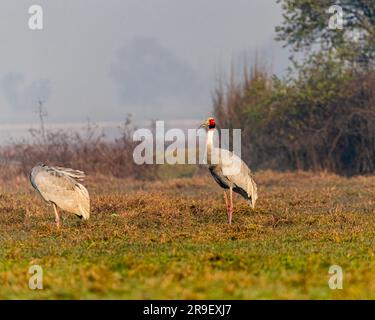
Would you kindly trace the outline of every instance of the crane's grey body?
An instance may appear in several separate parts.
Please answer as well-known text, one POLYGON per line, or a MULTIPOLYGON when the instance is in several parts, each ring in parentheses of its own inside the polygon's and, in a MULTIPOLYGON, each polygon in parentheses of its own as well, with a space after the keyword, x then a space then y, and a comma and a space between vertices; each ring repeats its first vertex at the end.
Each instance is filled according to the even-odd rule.
POLYGON ((231 189, 242 196, 249 204, 253 209, 257 198, 257 186, 254 180, 251 172, 247 165, 240 158, 229 151, 224 149, 215 148, 214 154, 219 155, 217 163, 209 165, 209 171, 219 185, 225 189, 231 189), (229 175, 224 173, 229 172, 229 175))
POLYGON ((53 204, 57 221, 59 217, 57 213, 56 206, 68 212, 73 213, 85 220, 89 219, 90 213, 90 205, 89 194, 86 188, 80 183, 77 181, 83 181, 85 174, 81 171, 66 168, 56 167, 51 167, 44 165, 38 165, 33 168, 30 174, 30 181, 33 187, 36 189, 43 199, 49 203, 53 204))
POLYGON ((214 118, 209 118, 199 127, 207 128, 207 134, 206 146, 207 154, 207 162, 209 166, 209 171, 215 180, 224 190, 224 197, 227 211, 229 226, 232 222, 233 206, 233 191, 239 194, 246 199, 250 206, 254 208, 257 197, 257 186, 248 167, 238 156, 227 150, 219 148, 215 148, 214 143, 214 136, 216 125, 214 118), (229 189, 229 202, 228 200, 227 189, 229 189))

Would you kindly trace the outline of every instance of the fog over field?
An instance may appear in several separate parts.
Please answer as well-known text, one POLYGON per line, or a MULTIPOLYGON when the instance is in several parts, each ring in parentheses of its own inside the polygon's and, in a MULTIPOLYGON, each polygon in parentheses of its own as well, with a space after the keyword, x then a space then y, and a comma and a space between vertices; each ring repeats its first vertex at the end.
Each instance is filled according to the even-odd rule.
POLYGON ((35 2, 24 0, 2 0, 0 14, 0 37, 5 40, 0 55, 0 99, 1 113, 0 142, 13 135, 19 136, 21 131, 39 123, 36 113, 38 99, 42 99, 48 111, 47 121, 50 125, 66 123, 85 123, 89 117, 92 122, 120 122, 130 112, 139 123, 153 119, 201 119, 209 114, 212 109, 210 94, 218 74, 227 72, 232 61, 241 61, 243 56, 253 60, 256 51, 272 62, 272 71, 282 75, 288 64, 288 51, 274 41, 274 27, 281 21, 281 8, 273 1, 253 1, 237 0, 235 7, 230 0, 196 0, 180 2, 169 0, 109 0, 105 1, 95 0, 38 1, 44 12, 44 30, 31 32, 28 27, 28 8, 35 2))
MULTIPOLYGON (((61 130, 66 131, 76 132, 84 134, 87 129, 88 125, 97 127, 97 133, 101 133, 104 134, 104 140, 112 140, 121 136, 121 129, 125 121, 99 121, 94 123, 88 120, 85 122, 72 122, 50 123, 46 123, 46 129, 52 132, 61 130)), ((40 128, 40 124, 31 122, 27 124, 0 124, 0 144, 5 145, 20 141, 25 138, 28 138, 30 135, 29 131, 34 129, 37 130, 40 128)), ((197 129, 200 123, 199 120, 189 119, 177 119, 173 120, 167 120, 164 122, 165 130, 174 129, 179 129, 186 133, 188 129, 197 129)), ((133 123, 134 129, 141 128, 148 129, 152 131, 155 130, 155 123, 151 120, 139 120, 133 123)))

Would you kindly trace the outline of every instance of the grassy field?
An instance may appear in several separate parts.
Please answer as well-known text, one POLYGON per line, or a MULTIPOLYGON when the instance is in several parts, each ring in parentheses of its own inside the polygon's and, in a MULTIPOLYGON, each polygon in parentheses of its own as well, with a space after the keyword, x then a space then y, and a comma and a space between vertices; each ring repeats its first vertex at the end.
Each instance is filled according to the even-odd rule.
POLYGON ((89 178, 86 184, 92 197, 92 217, 86 224, 73 215, 63 214, 62 229, 56 230, 52 208, 45 205, 23 177, 0 185, 0 298, 63 299, 233 299, 308 299, 375 298, 375 248, 374 244, 375 226, 375 177, 358 177, 350 179, 329 175, 322 175, 262 172, 256 175, 259 188, 259 199, 255 211, 250 210, 239 196, 235 196, 235 211, 232 228, 227 225, 222 191, 210 177, 189 178, 150 182, 96 178, 89 178), (30 290, 28 286, 28 268, 35 264, 42 266, 44 273, 44 290, 30 290), (327 283, 329 278, 328 269, 333 264, 342 266, 344 273, 343 290, 330 290, 327 283))

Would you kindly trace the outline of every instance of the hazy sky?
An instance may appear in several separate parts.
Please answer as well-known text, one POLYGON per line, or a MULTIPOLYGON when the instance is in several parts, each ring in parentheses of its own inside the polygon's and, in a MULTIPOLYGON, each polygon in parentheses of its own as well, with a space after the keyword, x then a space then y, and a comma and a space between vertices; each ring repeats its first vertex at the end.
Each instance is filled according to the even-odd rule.
POLYGON ((281 74, 288 64, 288 52, 274 41, 274 27, 281 21, 281 11, 275 0, 33 0, 1 0, 0 11, 0 90, 0 124, 36 123, 36 108, 39 97, 46 101, 49 122, 82 122, 89 118, 93 121, 111 121, 122 120, 127 113, 133 113, 138 120, 151 119, 200 119, 207 116, 211 109, 210 91, 214 86, 218 70, 228 70, 232 61, 239 61, 245 54, 250 57, 256 49, 272 63, 274 73, 281 74), (44 31, 31 31, 28 26, 28 9, 33 4, 42 5, 44 12, 44 31))

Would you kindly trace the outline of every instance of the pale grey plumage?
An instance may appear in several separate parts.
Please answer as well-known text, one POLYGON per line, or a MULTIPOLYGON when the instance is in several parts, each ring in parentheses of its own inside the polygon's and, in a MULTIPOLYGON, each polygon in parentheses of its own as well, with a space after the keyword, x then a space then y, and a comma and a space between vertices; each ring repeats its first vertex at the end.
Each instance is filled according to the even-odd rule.
POLYGON ((213 153, 217 155, 217 161, 213 164, 209 164, 209 169, 216 182, 224 189, 228 189, 232 188, 234 192, 239 194, 246 199, 250 206, 253 208, 258 197, 257 192, 257 186, 253 178, 253 176, 250 170, 244 161, 230 151, 223 149, 215 148, 213 153), (229 174, 225 174, 225 172, 229 172, 229 174))
POLYGON ((254 180, 251 172, 247 165, 236 155, 228 150, 214 147, 214 134, 216 131, 216 124, 214 118, 209 118, 199 126, 205 128, 208 130, 207 131, 206 151, 207 149, 207 161, 209 165, 209 171, 216 181, 224 190, 224 197, 226 205, 229 225, 232 223, 233 205, 233 191, 245 198, 253 209, 258 196, 257 193, 257 186, 254 180), (226 189, 229 189, 229 202, 228 199, 228 195, 226 189))
MULTIPOLYGON (((45 201, 51 203, 68 212, 73 213, 85 220, 89 219, 90 215, 90 205, 89 194, 86 188, 80 183, 78 181, 82 182, 85 176, 84 172, 68 168, 56 167, 51 167, 44 165, 38 165, 33 168, 30 174, 30 181, 33 187, 35 188, 45 201)), ((58 215, 55 207, 55 211, 58 220, 58 215)))

